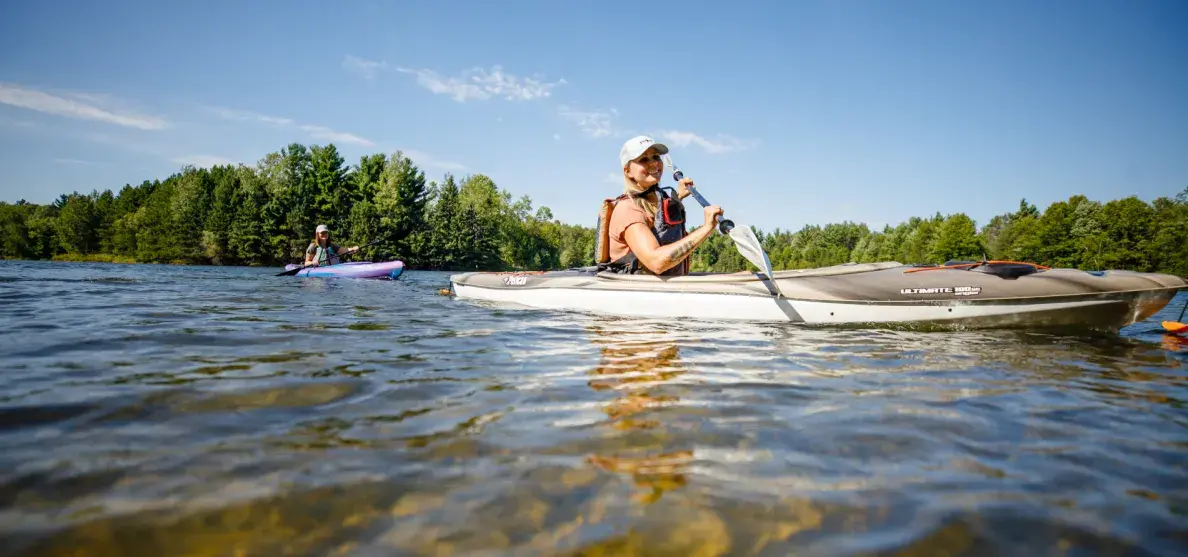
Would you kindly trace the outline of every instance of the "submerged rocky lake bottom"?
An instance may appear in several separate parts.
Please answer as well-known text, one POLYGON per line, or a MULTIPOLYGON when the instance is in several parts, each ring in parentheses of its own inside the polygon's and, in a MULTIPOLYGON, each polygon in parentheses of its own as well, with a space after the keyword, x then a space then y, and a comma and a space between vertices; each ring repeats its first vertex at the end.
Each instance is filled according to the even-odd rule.
POLYGON ((279 269, 0 261, 0 547, 11 556, 438 555, 1184 555, 1188 548, 1188 339, 1165 335, 1158 322, 1176 317, 1188 298, 1184 291, 1158 315, 1114 334, 1082 331, 936 331, 631 319, 477 304, 440 295, 449 273, 408 271, 396 281, 275 277, 279 269))

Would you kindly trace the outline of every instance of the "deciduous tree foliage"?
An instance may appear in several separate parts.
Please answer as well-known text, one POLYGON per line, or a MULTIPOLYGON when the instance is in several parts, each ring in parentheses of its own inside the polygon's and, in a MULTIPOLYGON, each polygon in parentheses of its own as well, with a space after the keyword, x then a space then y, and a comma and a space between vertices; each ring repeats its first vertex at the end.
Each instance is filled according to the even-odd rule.
MULTIPOLYGON (((262 158, 255 166, 185 167, 167 178, 100 192, 64 194, 48 205, 0 202, 0 257, 12 259, 110 257, 154 263, 278 266, 300 260, 318 222, 329 224, 339 245, 373 243, 354 258, 364 260, 402 259, 411 268, 449 270, 547 270, 593 264, 594 222, 600 198, 591 198, 590 222, 576 225, 558 222, 547 207, 534 208, 527 195, 515 199, 485 175, 443 176, 441 182, 427 180, 423 170, 401 153, 367 155, 349 166, 334 145, 310 146, 294 143, 262 158)), ((967 214, 932 215, 876 230, 853 222, 805 226, 797 231, 756 232, 776 269, 810 268, 853 262, 898 261, 909 264, 987 258, 1030 261, 1050 266, 1168 272, 1188 277, 1188 190, 1173 198, 1161 197, 1148 204, 1134 196, 1101 202, 1077 195, 1041 210, 1023 199, 1015 211, 995 216, 980 229, 967 214)), ((714 235, 692 254, 693 271, 736 272, 750 267, 726 236, 714 235)))
POLYGON ((110 256, 147 263, 168 263, 277 266, 301 260, 319 222, 329 225, 339 245, 368 244, 355 260, 403 259, 410 268, 502 270, 586 265, 592 261, 593 229, 559 223, 546 206, 534 210, 527 196, 513 203, 510 195, 483 174, 457 178, 447 173, 441 183, 427 181, 424 171, 402 153, 365 155, 355 165, 347 165, 335 146, 308 146, 294 143, 264 157, 254 166, 230 165, 207 168, 185 167, 169 178, 125 186, 117 192, 67 193, 49 205, 0 202, 0 257, 14 259, 85 258, 89 256, 110 256))
MULTIPOLYGON (((966 214, 935 215, 927 219, 914 217, 896 226, 886 226, 880 231, 871 231, 863 224, 843 223, 824 226, 807 225, 795 232, 777 230, 768 234, 756 231, 776 269, 810 268, 852 262, 899 261, 903 263, 936 264, 954 260, 1004 259, 1034 262, 1045 265, 1093 270, 1106 269, 1165 272, 1188 277, 1188 187, 1174 198, 1160 197, 1149 204, 1133 196, 1101 203, 1079 195, 1054 203, 1042 212, 1024 199, 1016 211, 995 216, 980 231, 966 214)), ((737 255, 729 239, 719 235, 699 247, 693 254, 693 270, 724 272, 736 271, 748 267, 737 255)))

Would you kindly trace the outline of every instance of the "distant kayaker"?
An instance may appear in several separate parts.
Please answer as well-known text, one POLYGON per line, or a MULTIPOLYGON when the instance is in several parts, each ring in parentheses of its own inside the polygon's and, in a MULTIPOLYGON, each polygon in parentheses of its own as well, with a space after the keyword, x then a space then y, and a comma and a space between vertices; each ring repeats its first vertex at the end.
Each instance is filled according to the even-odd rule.
MULTIPOLYGON (((313 242, 307 247, 305 254, 305 265, 311 265, 316 263, 319 265, 332 265, 340 263, 339 255, 344 252, 339 246, 330 242, 330 231, 326 225, 321 224, 316 227, 315 238, 313 242)), ((351 252, 359 250, 359 246, 354 246, 346 250, 351 252)))
POLYGON ((612 267, 622 267, 627 271, 669 276, 686 275, 689 271, 689 257, 692 251, 714 233, 716 216, 724 213, 719 206, 713 205, 704 208, 704 224, 689 234, 686 230, 684 208, 681 201, 691 193, 689 188, 694 187, 692 179, 686 177, 678 183, 675 198, 659 187, 665 165, 660 155, 667 154, 670 148, 646 136, 637 136, 628 140, 621 148, 620 157, 624 181, 624 195, 615 201, 604 232, 612 267))

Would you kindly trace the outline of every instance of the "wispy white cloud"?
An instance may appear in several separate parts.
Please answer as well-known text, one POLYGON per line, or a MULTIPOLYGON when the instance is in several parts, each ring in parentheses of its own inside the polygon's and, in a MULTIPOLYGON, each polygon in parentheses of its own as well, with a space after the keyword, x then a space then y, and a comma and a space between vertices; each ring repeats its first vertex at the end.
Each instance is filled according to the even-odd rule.
POLYGON ((15 120, 4 118, 0 118, 0 127, 13 128, 36 129, 39 127, 36 123, 26 120, 15 120))
POLYGON ((388 64, 384 61, 375 61, 359 58, 348 54, 344 59, 342 65, 344 69, 358 74, 366 80, 373 81, 376 77, 379 71, 387 68, 388 64))
POLYGON ((68 158, 53 158, 52 161, 59 164, 72 165, 95 165, 100 164, 95 162, 78 159, 68 158))
POLYGON ((93 142, 116 147, 128 151, 148 155, 165 157, 167 152, 164 145, 160 142, 146 142, 129 139, 125 137, 118 137, 105 133, 90 132, 79 136, 83 139, 93 142))
POLYGON ((433 168, 449 172, 461 173, 469 170, 467 166, 457 162, 441 159, 425 152, 413 149, 400 149, 403 155, 421 167, 426 168, 433 168))
POLYGON ((490 71, 480 68, 472 68, 455 77, 446 77, 433 70, 425 69, 396 68, 398 72, 415 75, 418 84, 436 94, 444 94, 461 103, 471 100, 486 100, 493 97, 500 97, 513 101, 519 100, 528 101, 541 99, 550 97, 554 88, 567 83, 564 78, 553 82, 543 81, 540 77, 523 78, 504 72, 501 66, 495 64, 490 71))
MULTIPOLYGON (((106 145, 137 154, 184 165, 191 165, 199 167, 208 167, 235 163, 225 158, 221 157, 199 154, 178 156, 176 150, 161 142, 146 142, 134 140, 105 133, 97 133, 93 132, 80 135, 82 139, 96 143, 106 145)), ((76 164, 99 165, 100 163, 61 158, 54 161, 60 164, 76 164)))
POLYGON ((618 111, 612 107, 609 111, 598 110, 585 111, 572 108, 568 106, 562 105, 559 110, 561 116, 575 125, 589 136, 596 138, 609 136, 616 133, 614 120, 618 115, 618 111))
MULTIPOLYGON (((130 138, 127 133, 113 135, 109 133, 94 132, 72 133, 71 137, 88 141, 158 160, 165 160, 176 164, 206 167, 238 164, 234 161, 223 157, 202 154, 178 155, 179 149, 168 142, 158 141, 147 141, 130 138)), ((101 159, 97 161, 63 157, 50 159, 55 163, 61 165, 96 166, 104 166, 112 164, 101 159)))
POLYGON ((368 147, 375 146, 374 142, 370 140, 350 133, 337 131, 322 126, 312 125, 300 125, 300 129, 309 133, 312 138, 341 143, 353 144, 368 147))
POLYGON ((685 147, 692 144, 700 145, 708 154, 717 154, 749 150, 758 147, 759 143, 757 140, 743 140, 724 134, 719 134, 713 139, 708 139, 694 133, 674 130, 661 131, 659 135, 667 142, 678 147, 685 147))
POLYGON ((286 126, 296 124, 292 119, 265 115, 249 111, 238 110, 221 107, 209 107, 208 110, 225 119, 239 121, 249 121, 281 126, 286 126))
POLYGON ((560 141, 561 139, 561 138, 560 134, 556 134, 556 132, 553 136, 554 141, 560 141))
POLYGON ((79 93, 72 93, 60 96, 12 84, 0 83, 0 103, 49 114, 71 118, 104 122, 121 126, 145 130, 159 130, 168 127, 168 123, 162 118, 138 114, 132 111, 111 107, 112 101, 108 96, 79 93))
POLYGON ((623 175, 611 172, 604 177, 603 181, 611 184, 622 185, 624 180, 623 175))
POLYGON ((190 165, 202 168, 207 168, 216 166, 235 165, 235 162, 225 158, 216 156, 197 154, 199 155, 191 155, 175 157, 170 159, 173 162, 184 165, 190 165))
POLYGON ((207 107, 211 112, 225 119, 236 121, 252 122, 284 127, 295 127, 307 133, 311 138, 340 143, 351 144, 369 147, 376 145, 372 140, 353 134, 332 129, 321 125, 299 124, 291 118, 272 116, 253 112, 222 107, 207 107))

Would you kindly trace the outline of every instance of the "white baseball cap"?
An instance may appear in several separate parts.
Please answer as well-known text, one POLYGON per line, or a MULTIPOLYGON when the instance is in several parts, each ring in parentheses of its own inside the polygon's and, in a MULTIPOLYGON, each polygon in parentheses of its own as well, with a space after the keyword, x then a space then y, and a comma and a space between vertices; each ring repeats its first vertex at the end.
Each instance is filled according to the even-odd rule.
POLYGON ((321 224, 316 227, 316 233, 319 234, 322 232, 329 232, 329 230, 327 226, 323 224, 321 224))
POLYGON ((669 148, 664 144, 655 142, 650 136, 640 135, 627 140, 623 145, 620 152, 621 167, 625 167, 631 161, 642 155, 649 148, 654 146, 659 154, 665 154, 669 152, 669 148))

